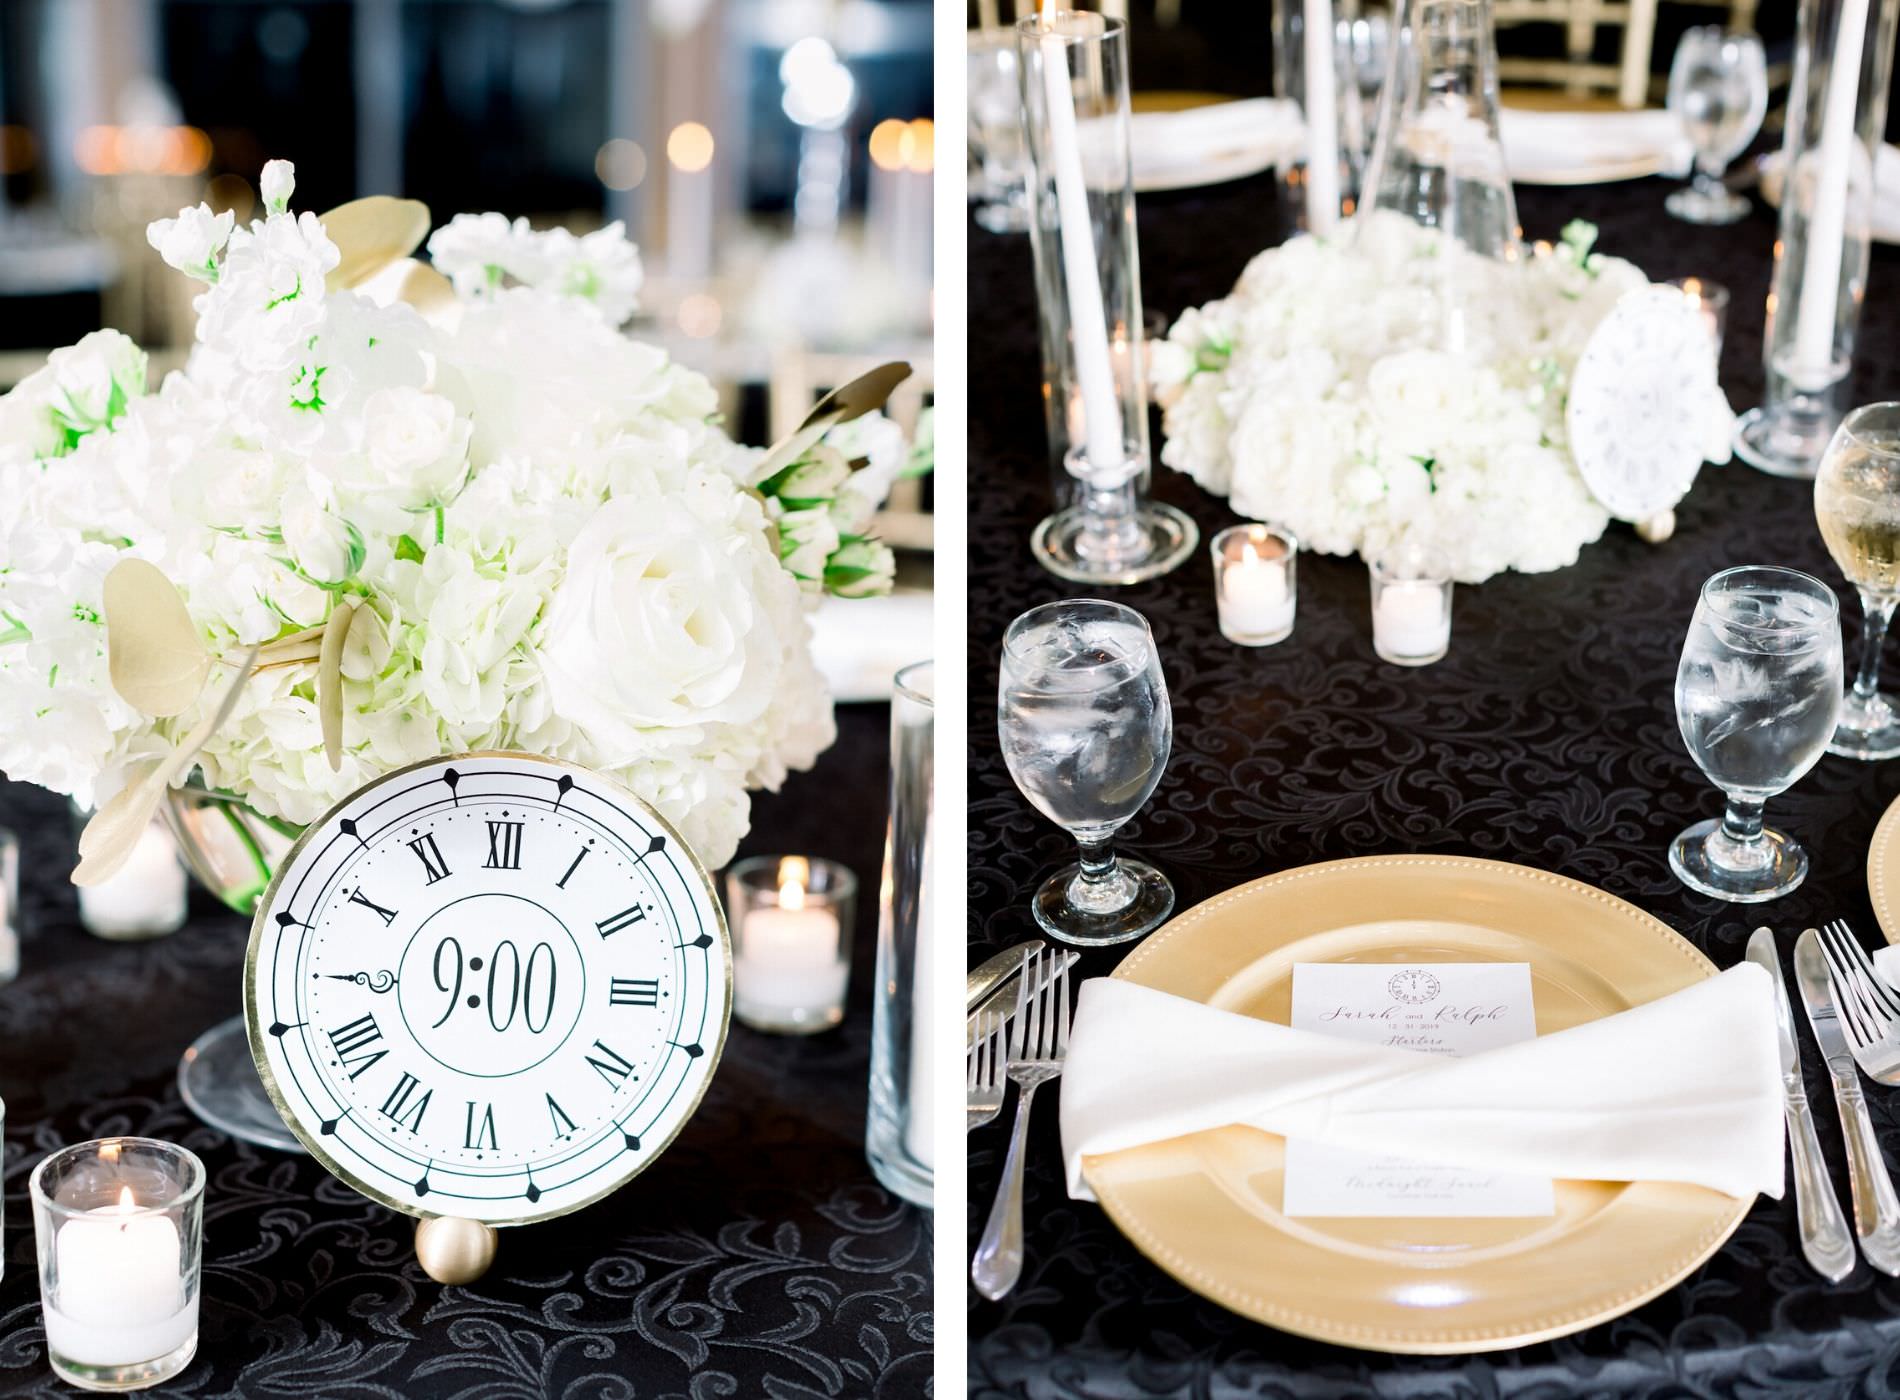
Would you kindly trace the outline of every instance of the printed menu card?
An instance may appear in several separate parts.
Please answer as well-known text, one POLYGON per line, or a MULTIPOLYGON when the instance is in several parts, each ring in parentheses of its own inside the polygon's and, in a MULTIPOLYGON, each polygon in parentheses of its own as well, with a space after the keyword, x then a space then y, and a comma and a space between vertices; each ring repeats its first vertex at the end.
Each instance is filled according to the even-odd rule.
MULTIPOLYGON (((1536 1035, 1529 965, 1524 963, 1295 964, 1291 1022, 1293 1028, 1430 1053, 1463 1057, 1536 1035)), ((1419 1163, 1398 1154, 1375 1154, 1302 1140, 1289 1140, 1286 1153, 1283 1209, 1288 1216, 1373 1217, 1510 1217, 1551 1215, 1556 1207, 1549 1179, 1419 1163)))

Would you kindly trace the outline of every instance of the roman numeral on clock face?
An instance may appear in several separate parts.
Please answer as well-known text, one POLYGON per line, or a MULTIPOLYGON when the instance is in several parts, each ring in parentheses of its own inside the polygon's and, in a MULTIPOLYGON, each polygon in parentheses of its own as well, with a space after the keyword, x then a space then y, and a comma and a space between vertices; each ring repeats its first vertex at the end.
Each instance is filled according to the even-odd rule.
POLYGON ((474 1101, 467 1101, 465 1124, 465 1150, 476 1150, 485 1147, 491 1150, 498 1148, 492 1104, 481 1105, 483 1111, 478 1122, 476 1110, 478 1106, 474 1101))
POLYGON ((640 979, 612 978, 610 986, 610 1006, 657 1007, 659 996, 659 982, 655 979, 640 979))
POLYGON ((417 839, 407 843, 421 861, 425 870, 428 884, 436 883, 451 873, 439 849, 432 833, 426 833, 417 839))
POLYGON ((545 1095, 547 1108, 556 1134, 560 1135, 573 1132, 576 1124, 549 1092, 545 1095))
POLYGON ((373 1014, 366 1014, 328 1033, 337 1054, 350 1079, 354 1080, 371 1068, 387 1054, 386 1049, 369 1050, 370 1046, 383 1038, 373 1014))
POLYGON ((597 928, 601 936, 605 938, 646 919, 646 911, 637 904, 597 923, 597 928))
POLYGON ((594 1049, 600 1052, 600 1057, 590 1054, 586 1056, 587 1063, 598 1072, 612 1090, 617 1092, 630 1076, 633 1068, 632 1064, 601 1041, 595 1040, 594 1049))
POLYGON ((411 1073, 404 1072, 381 1107, 381 1112, 393 1121, 406 1126, 413 1133, 419 1134, 424 1115, 432 1096, 432 1090, 423 1090, 419 1098, 413 1097, 421 1085, 411 1073))
POLYGON ((348 896, 348 902, 365 907, 381 917, 386 926, 392 924, 397 915, 398 911, 381 906, 364 896, 359 886, 348 896))
POLYGON ((487 822, 489 842, 489 852, 483 868, 516 870, 520 868, 521 846, 524 823, 516 821, 497 821, 491 820, 487 822))

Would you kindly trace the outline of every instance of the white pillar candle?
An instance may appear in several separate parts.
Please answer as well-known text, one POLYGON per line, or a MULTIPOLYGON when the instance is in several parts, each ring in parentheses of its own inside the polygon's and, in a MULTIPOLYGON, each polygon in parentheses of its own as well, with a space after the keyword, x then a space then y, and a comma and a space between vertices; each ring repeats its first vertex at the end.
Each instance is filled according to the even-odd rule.
MULTIPOLYGON (((1825 390, 1834 380, 1835 336, 1850 171, 1857 142, 1855 119, 1867 17, 1867 0, 1844 0, 1823 108, 1818 164, 1806 229, 1806 247, 1795 340, 1795 357, 1789 375, 1799 390, 1825 390)), ((1802 171, 1788 170, 1785 179, 1785 198, 1795 200, 1801 187, 1802 171)))
POLYGON ((912 973, 909 1109, 905 1132, 905 1147, 912 1159, 934 1171, 934 1083, 932 1046, 935 1038, 935 1022, 932 972, 934 933, 932 911, 934 822, 926 821, 919 884, 916 938, 912 973))
POLYGON ((746 913, 742 924, 739 950, 734 959, 735 994, 743 998, 752 1012, 798 1013, 835 1007, 843 1001, 848 979, 848 966, 840 957, 841 928, 837 913, 829 907, 807 906, 804 883, 791 879, 781 884, 779 907, 755 908, 746 913))
POLYGON ((1404 580, 1383 583, 1374 610, 1373 623, 1375 647, 1382 654, 1400 657, 1423 657, 1436 655, 1448 647, 1450 622, 1446 598, 1447 585, 1431 580, 1404 580))
POLYGON ((1336 82, 1336 40, 1331 0, 1303 0, 1303 90, 1308 158, 1305 176, 1307 231, 1317 235, 1330 234, 1337 225, 1341 203, 1336 82))
POLYGON ((184 1346, 197 1331, 198 1296, 185 1297, 179 1230, 168 1217, 136 1215, 136 1205, 127 1186, 117 1206, 100 1207, 60 1225, 53 1241, 59 1306, 43 1309, 48 1348, 66 1360, 88 1366, 129 1366, 166 1356, 184 1346))
POLYGON ((1294 621, 1295 602, 1287 586, 1286 560, 1263 557, 1249 540, 1243 542, 1240 557, 1230 560, 1220 572, 1217 602, 1220 630, 1231 639, 1247 640, 1280 635, 1290 630, 1294 621))
POLYGON ((1058 35, 1046 31, 1040 42, 1048 130, 1049 158, 1053 166, 1074 359, 1085 419, 1085 448, 1089 465, 1098 472, 1121 466, 1126 456, 1121 410, 1111 366, 1108 331, 1096 260, 1092 223, 1081 156, 1066 45, 1058 35))
POLYGON ((122 869, 103 883, 78 888, 81 922, 89 932, 107 939, 142 938, 173 931, 181 925, 186 914, 187 878, 171 834, 155 821, 144 830, 122 869))

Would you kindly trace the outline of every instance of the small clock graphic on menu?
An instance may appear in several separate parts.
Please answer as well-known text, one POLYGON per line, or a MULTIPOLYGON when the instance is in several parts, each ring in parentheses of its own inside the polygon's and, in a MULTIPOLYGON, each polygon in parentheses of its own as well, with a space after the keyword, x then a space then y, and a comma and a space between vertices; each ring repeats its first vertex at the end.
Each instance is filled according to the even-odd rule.
POLYGON ((672 828, 632 794, 584 768, 525 755, 475 754, 431 761, 372 782, 310 827, 286 861, 256 916, 245 983, 251 1048, 279 1110, 314 1156, 364 1195, 410 1213, 517 1225, 578 1209, 623 1184, 662 1151, 698 1105, 723 1046, 730 1004, 730 943, 706 873, 672 828))
POLYGON ((1409 1004, 1421 1004, 1430 1002, 1440 995, 1442 988, 1437 978, 1424 969, 1412 968, 1394 974, 1388 981, 1388 993, 1397 1001, 1409 1004))

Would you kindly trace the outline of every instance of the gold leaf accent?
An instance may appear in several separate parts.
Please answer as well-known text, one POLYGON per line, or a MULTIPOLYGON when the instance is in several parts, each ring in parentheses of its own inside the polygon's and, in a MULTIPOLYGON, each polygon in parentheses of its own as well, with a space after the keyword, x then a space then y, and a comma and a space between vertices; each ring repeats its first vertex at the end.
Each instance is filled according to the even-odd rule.
POLYGON ((327 275, 326 288, 331 291, 354 288, 396 260, 408 257, 424 240, 432 223, 429 208, 420 202, 384 196, 370 196, 341 205, 320 216, 324 229, 341 254, 338 265, 327 275))
POLYGON ((340 665, 344 645, 357 611, 356 604, 340 600, 329 618, 322 639, 319 660, 318 683, 319 714, 325 752, 332 771, 340 771, 342 752, 342 693, 340 665))
POLYGON ((103 581, 103 596, 111 684, 122 699, 147 716, 168 717, 186 710, 199 696, 212 661, 176 587, 157 567, 142 559, 126 558, 116 564, 103 581))
POLYGON ((93 814, 78 840, 80 860, 70 878, 75 885, 90 886, 106 882, 123 867, 153 816, 165 789, 183 775, 211 737, 229 719, 244 686, 254 671, 258 648, 250 649, 215 711, 204 719, 162 759, 138 766, 136 778, 93 814))
POLYGON ((888 362, 852 380, 820 399, 796 430, 769 450, 754 469, 754 481, 765 481, 797 460, 831 428, 882 407, 896 387, 912 373, 908 362, 888 362))

